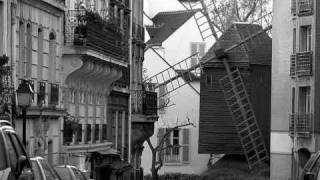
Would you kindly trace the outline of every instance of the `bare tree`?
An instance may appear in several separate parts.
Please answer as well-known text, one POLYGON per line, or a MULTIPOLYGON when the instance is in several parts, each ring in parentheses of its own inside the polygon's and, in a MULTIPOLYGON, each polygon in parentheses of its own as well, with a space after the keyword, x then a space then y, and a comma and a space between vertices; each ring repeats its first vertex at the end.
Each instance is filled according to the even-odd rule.
POLYGON ((253 22, 262 24, 270 22, 262 22, 265 21, 270 21, 270 16, 266 17, 265 15, 272 11, 270 9, 271 0, 212 0, 212 6, 208 9, 210 16, 211 22, 214 28, 213 36, 217 41, 218 35, 224 33, 230 26, 234 22, 253 22))
POLYGON ((163 136, 158 138, 159 140, 157 144, 158 145, 153 145, 149 137, 147 140, 147 142, 150 149, 152 153, 152 161, 151 172, 152 180, 158 180, 159 176, 158 177, 158 172, 161 168, 163 165, 163 155, 165 151, 171 148, 178 148, 182 147, 180 145, 176 145, 168 144, 168 141, 167 141, 170 136, 170 135, 174 130, 178 130, 180 128, 188 126, 193 126, 195 125, 191 122, 189 117, 187 117, 187 122, 175 126, 167 129, 163 136))

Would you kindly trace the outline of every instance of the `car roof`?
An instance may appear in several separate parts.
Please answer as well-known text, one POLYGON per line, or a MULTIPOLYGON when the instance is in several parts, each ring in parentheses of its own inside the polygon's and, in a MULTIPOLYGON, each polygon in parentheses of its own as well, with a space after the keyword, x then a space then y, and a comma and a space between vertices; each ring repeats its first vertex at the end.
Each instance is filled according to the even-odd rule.
POLYGON ((73 168, 78 169, 76 166, 70 165, 59 165, 54 167, 59 168, 73 168))
POLYGON ((6 120, 0 120, 0 126, 12 126, 11 122, 10 122, 6 120))
POLYGON ((30 158, 30 160, 34 161, 39 160, 44 160, 44 158, 39 156, 34 157, 30 158))

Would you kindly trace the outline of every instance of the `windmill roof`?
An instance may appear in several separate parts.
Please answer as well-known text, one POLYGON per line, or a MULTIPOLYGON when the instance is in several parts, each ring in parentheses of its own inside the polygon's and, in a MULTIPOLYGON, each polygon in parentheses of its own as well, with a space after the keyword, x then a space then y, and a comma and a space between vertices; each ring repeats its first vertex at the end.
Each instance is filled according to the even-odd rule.
MULTIPOLYGON (((265 32, 252 39, 248 41, 242 45, 234 49, 227 53, 228 55, 228 61, 234 63, 245 63, 263 65, 271 65, 272 53, 272 41, 266 32, 265 32)), ((205 61, 214 57, 215 57, 215 50, 222 48, 222 49, 226 49, 234 45, 248 37, 262 30, 261 26, 257 24, 241 23, 233 23, 231 27, 220 37, 216 43, 212 46, 201 60, 201 61, 205 61)), ((211 62, 206 64, 207 66, 220 60, 212 60, 211 62)))

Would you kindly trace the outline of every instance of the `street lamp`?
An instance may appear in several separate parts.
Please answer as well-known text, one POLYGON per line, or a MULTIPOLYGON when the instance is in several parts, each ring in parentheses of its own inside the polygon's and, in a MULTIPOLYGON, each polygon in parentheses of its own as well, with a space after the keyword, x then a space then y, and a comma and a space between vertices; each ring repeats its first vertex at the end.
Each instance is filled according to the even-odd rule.
POLYGON ((23 128, 23 142, 26 147, 26 117, 27 119, 26 112, 27 108, 31 105, 32 99, 33 91, 28 81, 26 80, 22 80, 22 81, 18 88, 16 92, 17 92, 18 105, 22 108, 23 128))

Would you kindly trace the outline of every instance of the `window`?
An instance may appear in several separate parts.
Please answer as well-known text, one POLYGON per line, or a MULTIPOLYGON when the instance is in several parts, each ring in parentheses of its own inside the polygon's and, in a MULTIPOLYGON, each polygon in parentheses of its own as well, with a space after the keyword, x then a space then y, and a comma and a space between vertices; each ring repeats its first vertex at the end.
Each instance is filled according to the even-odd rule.
POLYGON ((168 129, 160 128, 158 134, 158 143, 159 143, 164 140, 164 146, 165 150, 161 156, 163 159, 164 163, 187 163, 189 160, 189 129, 168 129), (163 136, 169 131, 170 131, 168 136, 169 137, 163 140, 163 136))
POLYGON ((37 101, 38 105, 46 104, 45 103, 46 87, 46 86, 45 82, 39 82, 38 85, 38 92, 37 101))
POLYGON ((71 168, 74 173, 76 179, 74 180, 86 180, 86 179, 82 173, 77 169, 73 168, 71 168))
POLYGON ((34 178, 35 176, 34 180, 43 180, 40 167, 39 166, 36 161, 31 161, 33 172, 34 170, 34 178))
POLYGON ((91 124, 88 124, 86 125, 87 129, 86 127, 87 133, 86 131, 87 137, 87 139, 86 140, 88 144, 90 142, 92 137, 91 136, 91 124))
POLYGON ((20 20, 19 27, 19 56, 18 71, 20 75, 20 77, 25 77, 25 24, 21 21, 20 20))
POLYGON ((191 58, 190 67, 195 65, 198 64, 200 59, 204 56, 205 52, 205 43, 199 42, 192 42, 191 45, 191 55, 193 55, 197 53, 199 53, 195 56, 194 56, 191 58))
POLYGON ((43 169, 44 173, 46 177, 46 180, 54 180, 59 179, 59 177, 56 173, 52 168, 45 160, 41 159, 39 159, 39 162, 43 169))
POLYGON ((43 32, 42 28, 39 28, 38 31, 38 76, 39 80, 42 80, 43 73, 42 69, 43 71, 43 39, 44 35, 43 37, 43 32))
POLYGON ((307 87, 300 87, 299 90, 299 104, 298 109, 299 107, 299 113, 310 113, 310 86, 305 86, 307 87))
POLYGON ((26 76, 27 78, 31 78, 32 64, 32 31, 31 24, 27 24, 27 32, 26 45, 27 43, 26 50, 26 76))
POLYGON ((296 28, 294 28, 293 31, 293 53, 296 53, 296 28))
POLYGON ((300 31, 300 52, 312 51, 311 50, 311 26, 301 26, 300 31))
POLYGON ((13 144, 10 137, 9 133, 6 132, 5 134, 5 138, 7 143, 7 150, 11 165, 11 166, 15 167, 18 161, 18 156, 13 144))
POLYGON ((292 110, 291 110, 293 114, 295 111, 295 88, 292 88, 292 110))
POLYGON ((48 72, 49 82, 55 83, 56 81, 56 37, 54 33, 52 31, 49 35, 49 67, 48 72))
POLYGON ((51 84, 50 100, 50 104, 55 105, 57 105, 59 102, 59 86, 56 84, 51 84))
POLYGON ((7 158, 6 155, 4 147, 5 147, 3 137, 2 139, 2 135, 0 131, 0 160, 1 158, 0 165, 0 170, 6 169, 8 167, 6 159, 7 158))

